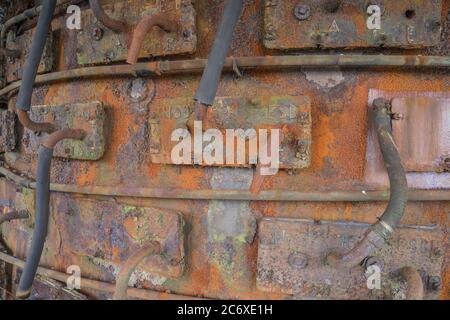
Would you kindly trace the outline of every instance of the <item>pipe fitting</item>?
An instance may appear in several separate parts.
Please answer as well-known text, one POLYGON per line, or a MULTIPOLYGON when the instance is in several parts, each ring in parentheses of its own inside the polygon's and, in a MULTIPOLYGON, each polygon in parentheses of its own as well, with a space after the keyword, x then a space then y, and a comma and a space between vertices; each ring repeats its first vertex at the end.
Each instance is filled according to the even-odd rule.
POLYGON ((18 109, 17 111, 17 115, 20 123, 26 128, 34 132, 43 132, 50 133, 54 131, 54 126, 50 123, 38 123, 31 120, 29 116, 27 111, 18 109))
POLYGON ((121 266, 120 271, 117 278, 115 290, 113 300, 126 300, 128 296, 127 297, 127 292, 129 280, 133 272, 141 261, 147 257, 151 255, 160 255, 163 251, 160 243, 156 241, 150 241, 150 242, 133 255, 121 266))
POLYGON ((166 32, 176 32, 178 28, 177 23, 167 19, 162 16, 158 14, 153 15, 144 17, 143 19, 139 21, 133 29, 131 38, 131 42, 129 47, 127 59, 127 63, 132 64, 136 63, 144 40, 146 36, 150 29, 156 26, 159 27, 166 32))

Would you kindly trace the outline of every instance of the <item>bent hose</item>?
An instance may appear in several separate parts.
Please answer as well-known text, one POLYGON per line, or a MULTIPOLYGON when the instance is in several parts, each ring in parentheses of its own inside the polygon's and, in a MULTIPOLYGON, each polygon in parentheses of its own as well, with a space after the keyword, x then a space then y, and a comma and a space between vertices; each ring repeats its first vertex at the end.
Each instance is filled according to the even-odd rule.
POLYGON ((400 156, 392 136, 390 101, 380 98, 373 101, 373 110, 374 114, 373 121, 377 135, 384 162, 388 173, 390 185, 390 196, 388 205, 378 222, 371 226, 362 239, 351 249, 344 254, 330 253, 327 257, 327 263, 334 266, 343 266, 350 267, 358 264, 374 250, 381 247, 390 236, 399 223, 404 213, 408 197, 408 189, 405 171, 401 162, 400 156))
POLYGON ((57 142, 63 139, 69 138, 76 139, 80 139, 84 136, 84 132, 80 130, 65 129, 56 132, 48 136, 43 144, 38 151, 37 177, 36 186, 36 200, 35 209, 36 213, 35 222, 35 227, 33 232, 31 245, 29 249, 26 261, 16 294, 17 298, 23 299, 28 298, 31 293, 32 284, 36 273, 43 249, 47 233, 49 217, 50 181, 50 174, 51 162, 53 154, 53 149, 57 142))
POLYGON ((243 4, 243 0, 229 0, 225 9, 218 32, 211 51, 197 91, 195 95, 195 100, 200 104, 208 106, 213 104, 215 97, 228 50, 231 42, 235 27, 242 11, 243 4))

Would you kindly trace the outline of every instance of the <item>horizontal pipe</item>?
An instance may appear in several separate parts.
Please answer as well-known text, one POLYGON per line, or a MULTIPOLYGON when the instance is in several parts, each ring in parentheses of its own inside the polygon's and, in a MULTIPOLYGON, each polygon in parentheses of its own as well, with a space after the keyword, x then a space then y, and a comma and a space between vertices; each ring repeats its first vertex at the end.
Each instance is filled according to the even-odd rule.
MULTIPOLYGON (((253 201, 276 201, 299 202, 384 202, 389 200, 390 194, 389 190, 377 190, 345 191, 341 190, 325 191, 309 191, 303 192, 299 191, 277 190, 264 190, 257 194, 244 190, 231 190, 233 189, 219 190, 206 189, 198 190, 192 190, 173 188, 158 188, 90 186, 79 186, 75 185, 50 183, 50 191, 55 192, 88 195, 139 198, 171 199, 192 200, 224 200, 253 201)), ((450 201, 450 190, 433 190, 413 189, 409 191, 409 201, 450 201)), ((8 169, 4 167, 0 166, 0 174, 19 185, 32 189, 36 189, 36 183, 29 179, 22 177, 8 169)))
MULTIPOLYGON (((204 300, 199 298, 189 296, 166 293, 144 289, 128 288, 127 295, 134 298, 148 300, 204 300)), ((114 294, 116 285, 100 281, 83 278, 81 278, 81 286, 82 290, 90 289, 92 290, 110 293, 114 294)), ((70 276, 72 275, 41 267, 37 267, 37 274, 59 281, 66 284, 70 276)), ((25 262, 9 254, 0 251, 0 259, 8 263, 16 266, 22 269, 24 268, 25 262)))
MULTIPOLYGON (((64 184, 50 183, 50 191, 54 192, 104 196, 147 198, 194 200, 229 200, 252 201, 276 201, 319 202, 383 202, 388 201, 390 195, 389 190, 363 191, 343 191, 339 190, 327 191, 309 191, 305 192, 281 190, 265 190, 257 194, 244 190, 234 190, 230 189, 224 190, 192 190, 173 188, 112 187, 102 186, 81 186, 64 184)), ((409 201, 450 201, 450 190, 409 190, 409 201)), ((36 189, 36 183, 29 179, 20 176, 5 168, 0 166, 0 174, 19 185, 29 188, 36 189)))
MULTIPOLYGON (((324 68, 335 67, 358 68, 397 68, 412 67, 433 69, 450 67, 450 57, 441 56, 373 55, 301 55, 297 56, 274 56, 254 57, 226 58, 224 69, 228 71, 234 71, 233 66, 246 69, 296 69, 300 67, 311 67, 324 68)), ((163 75, 190 73, 198 73, 203 71, 207 63, 207 59, 195 59, 189 60, 162 61, 143 63, 100 66, 80 68, 38 75, 35 80, 35 86, 54 82, 93 78, 116 77, 127 77, 163 75)), ((22 81, 16 81, 0 90, 0 96, 4 96, 20 87, 22 81)))

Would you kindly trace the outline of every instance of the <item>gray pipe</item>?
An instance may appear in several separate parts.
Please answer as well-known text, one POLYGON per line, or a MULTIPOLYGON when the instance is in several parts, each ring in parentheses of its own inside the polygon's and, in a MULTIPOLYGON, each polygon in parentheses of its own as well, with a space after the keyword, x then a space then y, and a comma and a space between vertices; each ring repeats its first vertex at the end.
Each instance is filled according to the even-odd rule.
POLYGON ((213 104, 224 65, 225 61, 234 31, 236 25, 242 10, 243 4, 243 0, 229 0, 224 12, 219 29, 209 56, 207 64, 202 76, 199 87, 194 98, 198 103, 209 106, 213 104))
POLYGON ((16 109, 27 111, 30 109, 31 103, 32 92, 37 72, 45 45, 53 16, 57 0, 45 0, 43 2, 38 21, 37 27, 34 35, 30 52, 24 67, 24 71, 16 105, 16 109))

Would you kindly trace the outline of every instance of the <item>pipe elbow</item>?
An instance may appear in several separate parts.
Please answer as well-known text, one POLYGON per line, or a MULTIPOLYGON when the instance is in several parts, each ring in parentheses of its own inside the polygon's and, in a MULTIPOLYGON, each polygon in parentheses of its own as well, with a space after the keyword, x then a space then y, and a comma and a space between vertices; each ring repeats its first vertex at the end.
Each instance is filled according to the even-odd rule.
POLYGON ((119 20, 111 18, 104 10, 101 4, 100 5, 100 0, 89 0, 89 3, 90 7, 98 21, 99 21, 106 27, 111 30, 115 32, 119 32, 126 33, 129 27, 129 26, 126 22, 119 20))
POLYGON ((127 59, 127 63, 131 64, 135 64, 137 62, 140 51, 142 47, 143 42, 146 36, 150 29, 156 26, 160 28, 166 32, 176 32, 178 28, 178 24, 176 22, 169 20, 158 14, 154 14, 156 15, 147 16, 142 19, 135 27, 132 33, 131 43, 129 47, 127 59))
POLYGON ((18 109, 17 112, 18 118, 20 123, 26 128, 34 132, 41 132, 50 133, 54 131, 54 126, 50 123, 38 123, 31 120, 26 110, 22 110, 18 109))

